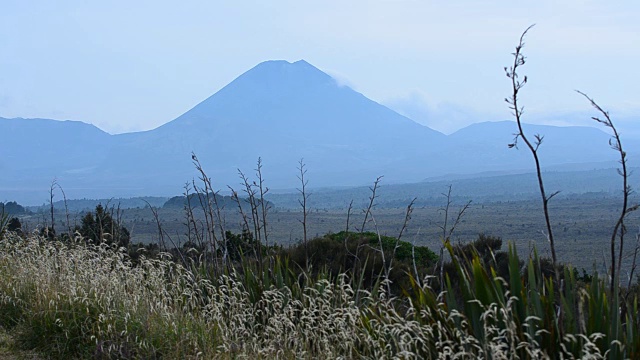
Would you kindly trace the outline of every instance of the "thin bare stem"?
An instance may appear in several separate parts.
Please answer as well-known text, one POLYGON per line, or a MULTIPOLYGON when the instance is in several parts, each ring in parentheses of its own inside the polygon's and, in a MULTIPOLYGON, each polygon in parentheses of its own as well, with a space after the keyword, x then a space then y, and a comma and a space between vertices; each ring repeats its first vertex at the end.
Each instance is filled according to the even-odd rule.
POLYGON ((220 228, 223 248, 222 249, 223 256, 222 257, 223 265, 226 264, 227 256, 228 252, 226 247, 227 243, 220 213, 220 208, 217 201, 217 195, 212 186, 211 180, 206 174, 200 162, 194 152, 191 156, 196 169, 200 174, 200 179, 204 185, 204 189, 198 189, 198 188, 194 181, 194 190, 198 195, 205 217, 205 221, 207 225, 207 232, 211 249, 213 254, 214 264, 214 271, 217 275, 218 267, 218 253, 216 229, 216 222, 220 228), (216 210, 217 218, 214 214, 214 206, 216 210))
POLYGON ((165 232, 163 230, 159 216, 157 210, 147 201, 143 199, 143 200, 148 206, 151 211, 157 226, 158 232, 158 236, 159 244, 161 251, 166 252, 167 252, 167 249, 166 244, 164 240, 164 236, 165 232))
POLYGON ((467 210, 468 210, 473 200, 469 200, 458 212, 457 216, 453 224, 450 228, 448 232, 447 239, 450 239, 459 223, 461 222, 462 218, 467 210))
POLYGON ((63 196, 63 200, 65 209, 66 222, 67 228, 67 232, 69 240, 73 239, 73 234, 70 222, 70 215, 66 194, 63 188, 57 182, 56 184, 57 186, 61 192, 63 196))
POLYGON ((539 146, 543 143, 544 136, 535 133, 533 141, 528 138, 523 129, 522 118, 524 108, 519 105, 518 98, 520 91, 528 81, 526 75, 521 81, 517 70, 526 63, 525 58, 522 52, 524 45, 524 39, 528 31, 535 25, 531 25, 521 35, 519 41, 514 53, 511 54, 514 56, 513 66, 504 68, 506 75, 511 81, 512 89, 512 96, 504 100, 508 103, 517 124, 518 130, 512 143, 508 147, 517 147, 518 139, 522 139, 533 156, 535 164, 538 183, 543 205, 543 209, 547 231, 546 236, 549 243, 551 252, 556 281, 559 282, 560 278, 559 272, 557 266, 557 257, 555 247, 554 235, 551 224, 548 205, 550 199, 559 193, 553 192, 550 196, 547 196, 544 185, 538 152, 539 146))
POLYGON ((373 213, 370 213, 371 219, 374 225, 375 230, 379 241, 379 251, 381 256, 385 278, 385 283, 387 288, 387 292, 390 297, 391 291, 389 277, 390 272, 391 268, 391 263, 387 264, 386 258, 385 257, 385 253, 380 232, 379 231, 378 226, 373 213))
MULTIPOLYGON (((413 211, 413 207, 417 199, 415 196, 408 205, 405 212, 405 217, 401 229, 397 238, 396 249, 398 244, 408 226, 409 221, 411 220, 411 216, 413 211)), ((394 252, 395 254, 395 250, 394 248, 394 252)))
MULTIPOLYGON (((399 247, 402 236, 408 226, 408 224, 411 219, 414 204, 417 198, 413 198, 411 202, 408 205, 405 213, 405 217, 401 229, 397 238, 396 239, 392 253, 392 256, 390 257, 388 266, 386 268, 386 279, 389 280, 389 276, 393 265, 393 260, 395 257, 396 252, 399 247)), ((385 251, 383 249, 381 243, 381 251, 385 251)), ((376 232, 377 230, 377 224, 376 226, 376 232)), ((378 234, 378 235, 380 239, 380 235, 378 234)), ((373 213, 372 218, 373 220, 373 213)), ((383 258, 384 261, 384 255, 383 258)))
POLYGON ((184 187, 185 191, 184 194, 186 201, 184 207, 188 230, 188 240, 198 245, 199 247, 204 248, 204 245, 202 237, 199 231, 198 227, 193 210, 194 209, 191 203, 191 195, 190 191, 191 189, 189 183, 186 183, 184 187), (192 234, 190 229, 193 229, 193 236, 192 234))
MULTIPOLYGON (((413 269, 415 274, 415 278, 419 286, 421 287, 423 286, 418 272, 415 257, 415 237, 412 243, 412 261, 413 269)), ((419 236, 421 229, 422 228, 418 228, 418 230, 416 236, 417 237, 419 236)))
POLYGON ((458 212, 455 220, 452 225, 448 228, 449 218, 449 213, 453 202, 451 194, 452 192, 452 185, 449 185, 447 192, 442 194, 446 199, 446 206, 440 210, 444 212, 443 225, 439 226, 442 231, 442 245, 440 250, 439 267, 439 275, 441 287, 444 283, 444 250, 445 246, 450 240, 456 228, 461 221, 463 216, 470 206, 471 200, 466 203, 458 212))
POLYGON ((377 197, 376 193, 379 186, 379 184, 383 176, 379 176, 375 181, 373 187, 370 187, 371 195, 369 198, 369 203, 367 207, 364 211, 365 215, 363 221, 362 226, 360 229, 360 233, 363 233, 369 216, 374 206, 376 197, 377 197))
POLYGON ((438 227, 442 230, 442 237, 443 241, 446 241, 447 237, 447 233, 449 213, 449 209, 451 205, 452 202, 451 197, 452 185, 448 185, 448 188, 447 193, 442 193, 441 195, 445 196, 446 200, 446 204, 444 208, 440 209, 440 210, 444 212, 444 217, 443 224, 438 227))
POLYGON ((297 189, 301 196, 302 197, 298 201, 303 211, 303 216, 302 220, 298 220, 301 222, 303 229, 303 241, 305 252, 305 260, 308 269, 308 263, 309 259, 308 254, 307 222, 308 210, 307 203, 309 195, 306 190, 308 182, 305 178, 306 172, 305 165, 303 159, 300 159, 298 169, 299 173, 298 178, 301 183, 301 187, 297 189))
POLYGON ((50 231, 52 236, 55 237, 55 227, 54 208, 54 204, 53 200, 55 195, 54 193, 54 189, 58 186, 57 179, 56 180, 55 177, 50 186, 50 192, 49 190, 50 200, 49 198, 50 206, 50 212, 51 224, 50 231))
POLYGON ((352 199, 349 204, 347 214, 346 225, 345 232, 347 233, 349 232, 350 218, 353 207, 353 199, 352 199))
MULTIPOLYGON (((359 260, 357 256, 357 254, 352 253, 349 248, 348 246, 348 242, 350 238, 349 228, 350 224, 350 218, 353 207, 353 199, 352 199, 349 204, 347 214, 345 234, 344 243, 345 250, 347 254, 348 255, 353 257, 354 261, 353 274, 355 274, 355 265, 359 260)), ((344 266, 344 267, 346 271, 347 258, 345 255, 344 266)))
POLYGON ((442 193, 442 195, 446 197, 446 203, 445 208, 441 209, 444 213, 443 225, 439 226, 442 231, 442 244, 440 249, 439 260, 440 260, 438 266, 440 283, 441 289, 444 285, 444 249, 446 244, 449 239, 447 235, 447 230, 449 214, 449 209, 452 203, 451 196, 452 185, 449 185, 448 188, 447 193, 442 193))
MULTIPOLYGON (((237 204, 238 210, 242 220, 242 233, 246 233, 251 234, 251 232, 247 215, 243 208, 241 203, 237 192, 232 188, 228 186, 232 194, 231 197, 233 201, 237 204)), ((253 250, 255 258, 258 258, 258 250, 254 245, 253 250)))
POLYGON ((626 231, 624 220, 629 213, 638 209, 638 205, 629 206, 629 200, 632 190, 628 182, 629 172, 628 174, 626 153, 623 149, 619 133, 614 125, 608 112, 598 105, 594 100, 584 93, 576 90, 581 95, 587 99, 590 103, 605 118, 592 117, 593 120, 611 129, 612 133, 612 137, 609 141, 610 147, 619 153, 621 168, 617 171, 623 179, 623 200, 619 216, 614 227, 611 237, 611 279, 610 290, 613 295, 619 285, 619 280, 621 272, 622 257, 624 244, 624 238, 626 231), (616 237, 619 238, 619 250, 617 258, 617 268, 616 265, 616 260, 615 243, 616 237))
POLYGON ((256 173, 258 179, 258 183, 257 185, 259 190, 261 210, 262 220, 262 228, 264 235, 265 245, 268 251, 269 247, 267 226, 267 212, 270 208, 268 204, 266 204, 265 196, 268 192, 269 188, 264 186, 264 180, 262 174, 262 161, 260 157, 258 157, 256 173))
POLYGON ((246 201, 249 203, 251 212, 251 217, 254 229, 254 234, 256 242, 260 271, 262 274, 263 268, 263 258, 262 249, 261 230, 259 214, 258 210, 258 206, 256 202, 256 198, 257 192, 242 171, 238 169, 239 176, 242 180, 242 184, 244 187, 243 191, 245 191, 248 197, 246 201))

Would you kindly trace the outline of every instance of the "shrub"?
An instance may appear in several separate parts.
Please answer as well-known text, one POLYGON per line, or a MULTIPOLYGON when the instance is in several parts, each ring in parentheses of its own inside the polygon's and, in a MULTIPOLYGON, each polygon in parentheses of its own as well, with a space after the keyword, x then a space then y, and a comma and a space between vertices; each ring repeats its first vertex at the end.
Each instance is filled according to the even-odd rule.
POLYGON ((95 212, 88 212, 82 219, 81 226, 76 228, 76 231, 89 242, 95 245, 99 245, 103 243, 114 246, 127 248, 130 240, 130 233, 125 227, 120 225, 119 221, 113 218, 112 213, 108 211, 100 204, 95 207, 95 212))
POLYGON ((352 279, 362 278, 363 286, 368 289, 373 289, 385 270, 380 252, 380 242, 389 262, 392 254, 394 254, 392 266, 389 276, 395 295, 399 294, 401 290, 410 288, 406 274, 414 272, 414 258, 416 267, 421 274, 425 274, 428 268, 434 264, 438 259, 437 255, 426 246, 413 246, 410 242, 399 241, 395 238, 387 236, 379 236, 372 232, 355 233, 342 231, 338 233, 330 234, 307 241, 308 259, 304 244, 298 244, 287 249, 285 253, 300 270, 308 270, 314 276, 321 272, 327 272, 334 277, 342 273, 347 273, 352 279))

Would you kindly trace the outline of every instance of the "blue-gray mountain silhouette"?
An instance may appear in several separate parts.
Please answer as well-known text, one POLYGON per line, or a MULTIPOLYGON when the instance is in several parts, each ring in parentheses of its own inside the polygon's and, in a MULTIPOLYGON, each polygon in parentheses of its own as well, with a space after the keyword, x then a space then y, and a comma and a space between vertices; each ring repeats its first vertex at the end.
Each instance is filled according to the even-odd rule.
MULTIPOLYGON (((294 188, 298 186, 296 163, 303 157, 309 171, 307 176, 312 186, 360 185, 372 182, 379 175, 385 175, 386 182, 410 182, 450 173, 467 173, 531 168, 530 154, 523 149, 519 151, 507 147, 516 129, 513 122, 476 124, 447 136, 415 122, 345 86, 341 86, 330 76, 301 59, 297 62, 267 61, 254 67, 214 94, 174 120, 150 131, 111 135, 85 123, 48 120, 0 119, 0 170, 4 174, 0 179, 1 197, 35 203, 45 201, 50 182, 55 176, 71 197, 99 197, 153 195, 176 195, 182 192, 182 186, 197 176, 191 161, 191 151, 196 153, 216 188, 238 187, 237 168, 253 175, 257 158, 262 156, 266 181, 271 188, 294 188)), ((615 154, 607 149, 608 134, 593 128, 560 128, 543 126, 530 129, 546 136, 541 152, 543 164, 586 163, 615 160, 615 154)))

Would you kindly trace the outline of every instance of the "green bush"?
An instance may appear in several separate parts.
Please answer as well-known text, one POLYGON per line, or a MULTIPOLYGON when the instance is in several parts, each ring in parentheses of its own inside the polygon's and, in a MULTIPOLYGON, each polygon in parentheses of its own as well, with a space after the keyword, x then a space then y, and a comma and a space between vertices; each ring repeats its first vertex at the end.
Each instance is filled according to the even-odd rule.
POLYGON ((127 248, 130 240, 130 232, 114 218, 111 212, 107 211, 100 203, 96 207, 94 212, 89 212, 82 218, 81 227, 76 227, 76 231, 89 242, 97 245, 104 244, 127 248))
POLYGON ((309 240, 306 245, 301 243, 291 247, 284 252, 290 259, 297 269, 310 271, 314 276, 321 272, 326 272, 334 276, 344 273, 349 275, 352 279, 361 278, 363 287, 372 290, 379 281, 386 268, 382 261, 380 249, 380 243, 385 254, 386 266, 391 266, 389 277, 396 295, 400 294, 401 290, 410 288, 406 274, 416 270, 423 275, 438 259, 437 255, 426 246, 414 246, 410 243, 387 236, 379 236, 372 232, 355 233, 342 231, 309 240))

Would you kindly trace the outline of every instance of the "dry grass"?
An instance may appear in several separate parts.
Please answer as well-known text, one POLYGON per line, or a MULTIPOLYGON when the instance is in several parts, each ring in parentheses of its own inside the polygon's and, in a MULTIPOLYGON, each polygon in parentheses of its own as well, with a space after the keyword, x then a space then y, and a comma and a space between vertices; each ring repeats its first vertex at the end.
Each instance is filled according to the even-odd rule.
MULTIPOLYGON (((468 301, 464 306, 473 306, 478 315, 455 307, 443 294, 436 295, 427 287, 418 290, 416 296, 400 299, 388 299, 384 284, 374 291, 355 290, 344 275, 333 283, 321 277, 318 281, 266 287, 256 299, 247 278, 233 273, 210 279, 188 270, 168 259, 152 260, 144 258, 138 266, 132 267, 125 254, 108 248, 48 241, 38 236, 22 238, 9 234, 0 243, 0 325, 10 328, 17 344, 24 349, 34 349, 52 358, 156 358, 173 359, 196 358, 447 358, 481 358, 512 359, 557 357, 544 347, 546 320, 532 316, 523 321, 517 313, 520 300, 507 291, 490 302, 478 294, 477 299, 468 301)), ((566 358, 605 358, 600 334, 567 334, 558 342, 566 358)))

